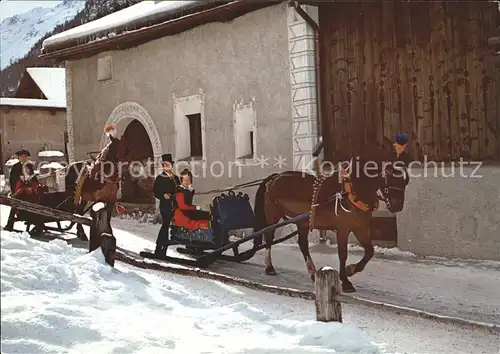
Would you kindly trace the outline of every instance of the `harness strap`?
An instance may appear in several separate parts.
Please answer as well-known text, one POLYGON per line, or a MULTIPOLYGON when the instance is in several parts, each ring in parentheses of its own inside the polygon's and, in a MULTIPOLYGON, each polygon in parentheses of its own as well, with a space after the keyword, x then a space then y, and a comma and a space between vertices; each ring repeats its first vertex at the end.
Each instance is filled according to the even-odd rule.
POLYGON ((378 210, 379 206, 379 201, 380 200, 376 199, 373 208, 370 208, 369 205, 361 201, 356 198, 356 194, 353 189, 352 184, 352 180, 348 177, 343 177, 342 180, 343 188, 347 196, 348 201, 355 207, 360 210, 365 212, 372 211, 372 212, 378 210))
POLYGON ((309 217, 309 231, 311 232, 314 228, 314 223, 316 211, 316 208, 320 205, 316 203, 319 195, 319 192, 325 179, 325 177, 321 175, 322 176, 316 176, 316 177, 313 184, 313 190, 311 202, 311 213, 309 217))
POLYGON ((326 205, 332 202, 335 202, 334 212, 337 217, 338 215, 339 206, 345 212, 352 212, 343 206, 342 201, 346 195, 348 202, 358 209, 365 212, 378 210, 380 201, 376 200, 373 208, 370 208, 369 205, 359 200, 357 200, 355 192, 352 185, 351 174, 350 168, 352 164, 352 159, 349 164, 342 166, 338 172, 342 178, 341 192, 337 193, 324 203, 318 203, 319 192, 326 178, 319 173, 319 169, 316 170, 317 174, 313 186, 313 190, 311 204, 311 213, 309 219, 309 231, 314 230, 314 222, 316 214, 316 210, 318 207, 326 205))
POLYGON ((77 179, 77 184, 75 190, 74 201, 73 201, 75 206, 76 206, 80 203, 80 199, 82 194, 82 188, 85 181, 88 176, 88 170, 86 165, 84 165, 81 169, 79 175, 77 179))

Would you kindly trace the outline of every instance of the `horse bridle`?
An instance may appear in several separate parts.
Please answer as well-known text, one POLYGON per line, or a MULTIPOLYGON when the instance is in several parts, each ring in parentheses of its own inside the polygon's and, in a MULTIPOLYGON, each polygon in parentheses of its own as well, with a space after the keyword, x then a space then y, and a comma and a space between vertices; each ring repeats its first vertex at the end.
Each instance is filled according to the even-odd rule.
MULTIPOLYGON (((389 209, 391 206, 390 197, 391 191, 394 191, 404 193, 406 188, 394 186, 389 184, 388 179, 390 177, 394 177, 394 172, 395 170, 393 166, 391 173, 383 171, 384 175, 383 177, 384 181, 383 187, 379 189, 380 193, 381 194, 377 193, 377 197, 379 200, 384 202, 389 209)), ((409 183, 409 179, 408 172, 406 167, 402 167, 401 170, 404 174, 405 186, 409 183)))

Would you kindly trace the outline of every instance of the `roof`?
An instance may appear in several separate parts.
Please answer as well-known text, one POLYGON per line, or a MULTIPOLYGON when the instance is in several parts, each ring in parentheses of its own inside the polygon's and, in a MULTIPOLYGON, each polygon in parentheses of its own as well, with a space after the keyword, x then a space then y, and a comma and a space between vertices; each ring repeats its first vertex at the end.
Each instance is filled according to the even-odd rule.
POLYGON ((269 6, 273 6, 281 1, 272 0, 263 2, 231 1, 145 1, 98 19, 47 38, 42 45, 42 59, 56 58, 62 60, 92 56, 102 51, 123 49, 138 45, 159 38, 170 35, 177 34, 205 23, 220 21, 228 21, 245 13, 269 6))
POLYGON ((62 101, 66 101, 66 81, 65 68, 34 67, 32 68, 27 68, 26 70, 27 72, 45 96, 49 100, 62 101))
POLYGON ((48 49, 59 46, 63 46, 73 40, 82 40, 91 37, 109 36, 109 34, 124 28, 145 26, 160 19, 162 15, 174 15, 179 12, 193 7, 200 4, 200 1, 143 1, 136 4, 93 21, 84 24, 54 35, 43 41, 42 46, 43 49, 48 49))
POLYGON ((10 98, 0 97, 0 106, 19 107, 31 107, 60 109, 66 109, 66 100, 62 101, 58 100, 33 99, 17 98, 10 98))

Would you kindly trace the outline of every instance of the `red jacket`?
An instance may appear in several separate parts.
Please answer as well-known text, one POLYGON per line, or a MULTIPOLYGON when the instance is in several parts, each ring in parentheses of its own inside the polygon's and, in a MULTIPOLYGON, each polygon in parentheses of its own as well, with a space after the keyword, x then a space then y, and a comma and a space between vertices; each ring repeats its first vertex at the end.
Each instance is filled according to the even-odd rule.
POLYGON ((196 206, 190 203, 192 202, 186 200, 186 193, 193 193, 188 190, 179 189, 175 194, 176 207, 174 211, 173 222, 174 225, 183 227, 187 229, 192 230, 203 228, 209 228, 209 220, 193 220, 188 217, 183 211, 197 211, 196 206))

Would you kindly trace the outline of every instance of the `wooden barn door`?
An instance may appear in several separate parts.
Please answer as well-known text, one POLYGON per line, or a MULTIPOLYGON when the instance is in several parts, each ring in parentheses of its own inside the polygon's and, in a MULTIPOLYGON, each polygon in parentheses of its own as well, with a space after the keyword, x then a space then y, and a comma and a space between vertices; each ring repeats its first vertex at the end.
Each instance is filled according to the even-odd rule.
MULTIPOLYGON (((322 130, 325 147, 325 159, 332 161, 344 160, 369 147, 378 145, 385 139, 392 139, 396 132, 408 132, 410 137, 409 159, 423 161, 455 161, 461 158, 486 161, 500 161, 500 106, 496 91, 500 92, 498 71, 485 58, 489 55, 487 39, 497 34, 498 9, 495 3, 478 0, 474 2, 342 2, 320 3, 319 8, 320 35, 321 105, 322 130)), ((396 220, 380 218, 371 226, 375 238, 397 239, 396 220)))
POLYGON ((498 72, 487 58, 490 54, 487 39, 499 33, 496 22, 500 21, 497 3, 477 0, 473 2, 333 2, 319 6, 321 47, 322 125, 325 144, 325 158, 341 159, 364 147, 380 144, 384 137, 392 139, 396 132, 409 132, 411 159, 423 161, 452 161, 460 158, 487 161, 500 161, 500 108, 496 94, 500 82, 498 72))

